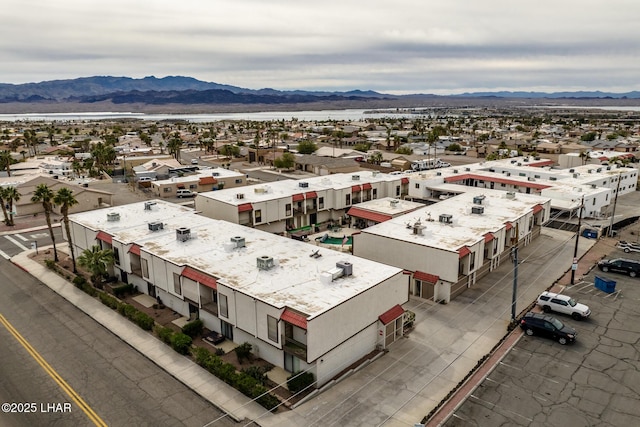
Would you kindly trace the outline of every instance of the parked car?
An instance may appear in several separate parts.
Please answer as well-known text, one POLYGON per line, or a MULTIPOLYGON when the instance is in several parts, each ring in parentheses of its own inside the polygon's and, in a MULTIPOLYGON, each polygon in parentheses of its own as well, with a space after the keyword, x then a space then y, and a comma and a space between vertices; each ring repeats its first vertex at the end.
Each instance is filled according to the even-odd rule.
POLYGON ((538 313, 529 312, 521 319, 520 326, 528 336, 539 335, 556 340, 563 345, 575 341, 577 333, 574 329, 564 324, 559 320, 549 315, 538 313))
POLYGON ((176 194, 178 198, 185 198, 194 197, 195 195, 195 193, 190 190, 186 189, 179 189, 176 194))
POLYGON ((636 252, 640 252, 640 244, 636 243, 631 243, 624 241, 619 241, 617 245, 618 248, 623 250, 625 253, 636 252))
POLYGON ((618 273, 627 274, 631 277, 637 277, 640 273, 640 262, 628 259, 619 258, 615 259, 607 260, 602 260, 598 262, 598 267, 601 271, 605 272, 609 272, 609 271, 618 273))
POLYGON ((191 164, 197 165, 198 163, 198 159, 194 158, 195 159, 191 159, 191 164))
POLYGON ((567 295, 560 294, 544 291, 538 298, 537 303, 543 310, 546 314, 552 311, 569 315, 575 319, 580 320, 588 317, 591 313, 589 307, 576 301, 567 295))

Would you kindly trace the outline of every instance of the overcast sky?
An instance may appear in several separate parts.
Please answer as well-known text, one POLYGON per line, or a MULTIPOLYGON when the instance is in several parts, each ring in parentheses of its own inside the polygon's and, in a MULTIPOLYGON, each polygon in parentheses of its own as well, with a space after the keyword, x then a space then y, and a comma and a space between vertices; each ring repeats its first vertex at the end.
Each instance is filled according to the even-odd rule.
POLYGON ((541 0, 524 2, 515 0, 184 0, 3 0, 0 30, 0 83, 23 83, 101 75, 134 77, 177 75, 253 89, 269 87, 277 89, 336 90, 369 89, 392 94, 422 93, 453 94, 468 91, 502 90, 553 91, 598 90, 618 92, 640 90, 640 0, 541 0))

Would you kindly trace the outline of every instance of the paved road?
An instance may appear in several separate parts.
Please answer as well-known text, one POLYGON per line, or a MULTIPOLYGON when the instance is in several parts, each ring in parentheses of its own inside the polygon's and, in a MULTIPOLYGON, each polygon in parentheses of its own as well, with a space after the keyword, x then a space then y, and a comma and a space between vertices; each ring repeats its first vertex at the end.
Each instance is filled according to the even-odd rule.
MULTIPOLYGON (((18 232, 1 236, 0 237, 0 256, 7 259, 27 249, 32 249, 31 244, 36 241, 38 248, 51 245, 51 241, 48 229, 42 229, 44 230, 18 232)), ((61 227, 54 227, 54 235, 56 239, 56 242, 63 242, 61 227)))
MULTIPOLYGON (((222 415, 219 411, 66 301, 17 267, 4 260, 0 260, 0 313, 31 345, 42 357, 78 394, 107 425, 114 426, 150 425, 157 426, 202 426, 222 415)), ((0 379, 0 398, 5 402, 72 403, 72 414, 0 415, 0 425, 32 426, 37 425, 57 425, 64 426, 93 425, 75 402, 61 391, 59 386, 28 353, 4 325, 0 325, 1 350, 0 379)), ((227 418, 215 423, 215 427, 237 425, 227 418)))

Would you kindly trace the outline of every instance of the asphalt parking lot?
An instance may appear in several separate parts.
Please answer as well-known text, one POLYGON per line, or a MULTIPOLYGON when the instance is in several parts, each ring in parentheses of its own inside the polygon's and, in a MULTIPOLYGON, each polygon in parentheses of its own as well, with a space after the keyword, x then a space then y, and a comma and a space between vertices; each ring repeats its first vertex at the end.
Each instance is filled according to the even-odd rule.
MULTIPOLYGON (((640 279, 613 273, 604 273, 595 267, 578 282, 562 291, 592 308, 592 315, 588 320, 578 321, 561 314, 551 314, 578 331, 576 343, 564 346, 545 338, 522 336, 514 347, 443 425, 448 426, 536 426, 540 425, 564 427, 583 426, 629 426, 640 425, 640 313, 640 279), (614 293, 606 293, 594 287, 595 276, 616 282, 614 293)), ((627 254, 616 248, 607 258, 621 257, 640 260, 640 253, 627 254)))

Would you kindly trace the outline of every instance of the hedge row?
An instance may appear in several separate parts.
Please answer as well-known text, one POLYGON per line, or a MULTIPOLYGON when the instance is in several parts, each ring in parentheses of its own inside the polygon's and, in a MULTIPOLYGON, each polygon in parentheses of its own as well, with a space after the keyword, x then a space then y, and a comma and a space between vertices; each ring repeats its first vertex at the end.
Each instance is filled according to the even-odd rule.
POLYGON ((228 384, 237 389, 247 396, 253 399, 268 410, 276 410, 280 403, 279 399, 273 395, 269 393, 268 389, 264 386, 258 380, 248 373, 236 371, 235 367, 231 364, 225 362, 219 357, 213 354, 204 348, 197 347, 193 350, 196 363, 228 384))

